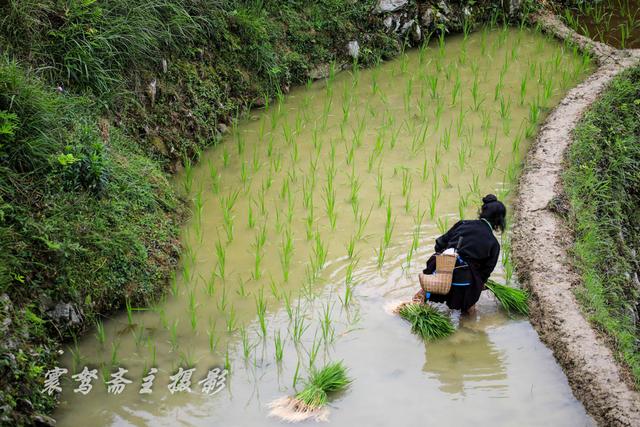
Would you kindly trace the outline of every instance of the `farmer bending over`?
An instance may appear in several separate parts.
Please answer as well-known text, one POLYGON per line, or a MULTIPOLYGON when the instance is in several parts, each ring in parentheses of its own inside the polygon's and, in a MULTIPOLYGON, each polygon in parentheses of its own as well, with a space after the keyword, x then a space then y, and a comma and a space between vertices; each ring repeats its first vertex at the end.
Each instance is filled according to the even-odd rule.
MULTIPOLYGON (((436 239, 435 252, 440 253, 450 248, 457 249, 458 257, 453 274, 452 285, 448 294, 444 295, 431 294, 428 300, 436 302, 446 303, 449 308, 467 312, 475 305, 484 289, 484 285, 497 264, 500 250, 500 245, 493 232, 498 231, 504 231, 506 210, 504 204, 498 200, 495 195, 489 194, 482 199, 483 204, 479 211, 479 220, 462 220, 457 223, 443 235, 436 239)), ((424 274, 430 274, 434 272, 436 264, 434 255, 428 260, 424 274)), ((425 292, 421 289, 413 299, 422 303, 425 298, 425 292)))

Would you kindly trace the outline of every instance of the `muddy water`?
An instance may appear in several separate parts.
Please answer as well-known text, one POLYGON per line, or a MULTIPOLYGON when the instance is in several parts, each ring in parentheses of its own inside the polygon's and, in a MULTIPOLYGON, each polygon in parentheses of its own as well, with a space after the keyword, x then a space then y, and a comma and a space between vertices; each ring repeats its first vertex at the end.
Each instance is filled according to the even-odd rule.
MULTIPOLYGON (((467 38, 453 37, 369 70, 340 73, 300 89, 242 120, 220 145, 204 153, 198 166, 180 176, 175 184, 194 198, 193 218, 184 228, 182 264, 167 298, 151 308, 124 313, 104 322, 105 341, 90 335, 66 351, 60 363, 76 373, 86 365, 99 370, 99 378, 86 396, 72 391, 78 384, 67 378, 56 418, 61 425, 276 425, 281 422, 268 418, 267 402, 292 392, 297 370, 299 390, 310 364, 320 366, 327 361, 344 360, 354 381, 348 390, 332 398, 330 419, 333 425, 413 425, 419 422, 459 425, 474 422, 486 425, 591 425, 592 421, 572 395, 565 376, 526 320, 506 317, 489 295, 483 295, 475 315, 461 318, 457 333, 441 342, 425 344, 411 333, 407 324, 386 310, 392 303, 410 298, 417 289, 416 275, 431 252, 435 238, 462 217, 473 218, 482 195, 493 191, 506 199, 535 126, 537 105, 552 107, 588 70, 583 59, 537 33, 509 29, 479 32, 467 38), (197 384, 211 368, 227 366, 230 370, 225 389, 210 397, 197 384), (124 366, 131 382, 120 395, 109 394, 101 380, 124 366), (180 368, 194 368, 190 392, 169 393, 170 378, 180 368), (138 394, 142 380, 151 366, 158 368, 152 394, 138 394), (276 351, 277 336, 283 341, 281 361, 276 351)), ((502 259, 493 276, 498 280, 512 280, 508 251, 503 251, 502 259)))
POLYGON ((579 7, 570 8, 565 11, 565 21, 571 24, 577 32, 593 39, 610 45, 619 49, 640 49, 640 0, 606 0, 597 2, 587 2, 579 7))

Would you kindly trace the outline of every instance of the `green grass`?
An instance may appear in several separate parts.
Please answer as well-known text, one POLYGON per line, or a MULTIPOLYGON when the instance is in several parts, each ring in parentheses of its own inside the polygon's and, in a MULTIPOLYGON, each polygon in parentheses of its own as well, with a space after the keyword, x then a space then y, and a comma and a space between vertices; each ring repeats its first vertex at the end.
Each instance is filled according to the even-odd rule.
POLYGON ((637 140, 640 133, 640 66, 623 73, 612 81, 611 85, 586 114, 575 130, 575 139, 568 157, 568 167, 564 176, 565 189, 570 203, 569 221, 575 233, 574 258, 582 277, 582 284, 576 291, 578 298, 594 325, 608 336, 619 359, 629 366, 637 384, 640 385, 640 354, 636 348, 640 333, 636 322, 640 293, 633 283, 640 270, 636 253, 640 248, 640 195, 637 190, 640 186, 640 145, 637 140))
POLYGON ((143 155, 133 141, 92 113, 90 100, 57 93, 44 85, 25 69, 4 57, 0 57, 0 294, 7 295, 18 316, 28 307, 35 317, 25 324, 29 330, 17 340, 25 360, 3 375, 7 382, 2 388, 7 393, 2 400, 10 403, 0 413, 13 417, 4 411, 15 408, 16 400, 32 390, 39 395, 30 397, 36 411, 46 411, 52 403, 40 393, 41 379, 33 379, 21 369, 43 369, 53 358, 44 355, 57 347, 53 339, 84 331, 85 325, 55 324, 47 314, 48 307, 34 300, 34 295, 53 302, 69 302, 80 312, 87 326, 93 324, 97 314, 109 312, 124 306, 126 297, 135 306, 146 305, 162 292, 170 270, 175 267, 178 206, 176 197, 157 164, 143 155), (33 323, 36 318, 44 320, 41 326, 33 323))
POLYGON ((509 313, 515 313, 524 315, 528 315, 529 311, 528 302, 528 296, 527 292, 521 289, 515 288, 500 284, 492 280, 488 280, 485 285, 494 295, 504 309, 509 313))
POLYGON ((455 332, 455 328, 452 323, 449 317, 439 312, 434 308, 427 304, 410 303, 402 306, 399 311, 399 315, 404 319, 411 323, 411 330, 426 340, 434 340, 446 337, 455 332))
POLYGON ((306 382, 303 390, 296 395, 297 398, 310 408, 318 408, 324 406, 328 400, 328 393, 340 391, 346 388, 352 381, 348 376, 346 368, 341 361, 327 364, 323 368, 319 369, 312 368, 310 375, 306 382))

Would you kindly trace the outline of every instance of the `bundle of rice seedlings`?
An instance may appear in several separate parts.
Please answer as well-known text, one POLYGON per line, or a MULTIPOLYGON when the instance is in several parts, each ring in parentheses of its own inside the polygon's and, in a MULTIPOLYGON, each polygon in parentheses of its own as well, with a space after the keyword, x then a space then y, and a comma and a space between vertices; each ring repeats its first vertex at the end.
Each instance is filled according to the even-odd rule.
POLYGON ((328 393, 342 390, 348 386, 352 381, 347 375, 347 371, 342 362, 340 361, 329 364, 318 370, 312 369, 311 373, 307 381, 303 390, 294 396, 289 396, 278 399, 269 404, 271 410, 269 415, 278 417, 284 421, 293 422, 298 422, 313 418, 317 421, 327 421, 329 412, 325 406, 328 400, 328 393))
POLYGON ((430 305, 411 302, 403 304, 398 308, 398 314, 404 319, 410 322, 412 326, 412 332, 416 333, 426 340, 433 340, 443 338, 455 332, 455 328, 450 318, 440 312, 430 305))
POLYGON ((495 296, 505 310, 509 313, 513 312, 524 315, 528 315, 529 310, 528 303, 528 293, 524 290, 500 284, 492 280, 488 280, 485 285, 495 296))

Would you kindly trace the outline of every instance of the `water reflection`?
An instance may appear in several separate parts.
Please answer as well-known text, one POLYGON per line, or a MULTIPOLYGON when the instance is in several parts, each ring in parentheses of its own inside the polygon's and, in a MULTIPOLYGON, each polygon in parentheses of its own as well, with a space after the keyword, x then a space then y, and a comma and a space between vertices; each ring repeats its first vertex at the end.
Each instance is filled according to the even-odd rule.
POLYGON ((503 352, 497 349, 483 328, 472 318, 462 319, 460 327, 451 338, 443 341, 429 343, 425 343, 425 362, 422 369, 429 377, 440 383, 439 389, 443 392, 457 396, 453 399, 466 396, 470 390, 482 391, 492 397, 507 397, 507 375, 503 352))

